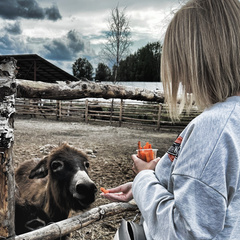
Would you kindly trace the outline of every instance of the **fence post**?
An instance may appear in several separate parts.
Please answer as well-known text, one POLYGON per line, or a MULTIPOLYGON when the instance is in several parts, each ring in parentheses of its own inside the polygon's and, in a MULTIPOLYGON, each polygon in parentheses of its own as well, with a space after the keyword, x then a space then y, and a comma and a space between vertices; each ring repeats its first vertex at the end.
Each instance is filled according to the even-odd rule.
POLYGON ((56 115, 57 120, 61 120, 62 118, 62 104, 61 106, 62 101, 61 100, 57 100, 57 117, 56 115))
POLYGON ((122 121, 123 107, 123 99, 121 99, 120 106, 119 119, 119 127, 121 127, 122 121))
POLYGON ((160 124, 161 126, 160 122, 161 118, 162 104, 160 102, 159 107, 158 114, 157 127, 158 132, 160 129, 160 124))
POLYGON ((114 108, 114 99, 112 99, 111 105, 110 118, 110 124, 112 124, 112 119, 114 108))
POLYGON ((88 123, 88 99, 86 99, 85 104, 85 122, 88 123))
POLYGON ((0 238, 7 238, 15 236, 15 228, 14 224, 15 214, 15 197, 14 199, 15 188, 14 167, 12 155, 12 150, 14 137, 13 130, 14 120, 13 116, 15 111, 15 101, 14 94, 16 91, 16 82, 15 78, 16 70, 16 60, 12 58, 8 58, 3 60, 0 64, 0 238))

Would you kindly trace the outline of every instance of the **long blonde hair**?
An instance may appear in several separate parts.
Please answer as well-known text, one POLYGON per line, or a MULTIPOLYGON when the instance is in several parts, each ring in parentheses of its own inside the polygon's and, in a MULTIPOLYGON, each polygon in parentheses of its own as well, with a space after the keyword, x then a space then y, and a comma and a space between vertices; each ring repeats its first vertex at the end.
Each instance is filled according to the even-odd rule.
POLYGON ((199 108, 205 108, 210 106, 215 103, 223 101, 228 97, 237 94, 240 89, 240 4, 238 0, 190 0, 176 13, 169 25, 164 39, 161 64, 161 78, 163 82, 164 92, 166 100, 169 106, 171 119, 176 119, 180 113, 177 106, 178 91, 180 83, 182 84, 182 93, 181 100, 182 104, 192 104, 188 99, 188 95, 192 93, 194 100, 199 108))

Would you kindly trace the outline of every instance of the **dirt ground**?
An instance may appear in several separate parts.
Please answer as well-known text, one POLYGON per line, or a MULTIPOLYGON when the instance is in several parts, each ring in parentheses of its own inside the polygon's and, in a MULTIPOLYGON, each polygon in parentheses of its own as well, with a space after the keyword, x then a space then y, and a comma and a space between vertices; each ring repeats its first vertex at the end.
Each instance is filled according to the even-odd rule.
MULTIPOLYGON (((39 119, 21 119, 17 118, 15 121, 15 127, 14 158, 16 168, 20 162, 35 158, 41 158, 48 153, 52 146, 65 142, 86 152, 93 152, 93 154, 89 154, 89 158, 91 167, 89 173, 91 178, 96 184, 98 189, 102 186, 106 188, 114 187, 126 182, 134 179, 134 174, 131 168, 132 166, 131 154, 136 153, 137 143, 140 140, 144 144, 148 141, 152 144, 153 148, 159 149, 158 156, 163 155, 179 134, 181 130, 176 130, 166 129, 158 131, 154 130, 139 129, 98 125, 87 124, 80 122, 68 122, 50 121, 39 119)), ((132 220, 137 212, 127 212, 111 217, 107 217, 78 231, 73 232, 72 239, 101 239, 108 240, 112 239, 117 229, 122 218, 132 220)), ((94 207, 110 203, 109 201, 101 197, 100 190, 97 194, 95 203, 90 207, 94 207)))

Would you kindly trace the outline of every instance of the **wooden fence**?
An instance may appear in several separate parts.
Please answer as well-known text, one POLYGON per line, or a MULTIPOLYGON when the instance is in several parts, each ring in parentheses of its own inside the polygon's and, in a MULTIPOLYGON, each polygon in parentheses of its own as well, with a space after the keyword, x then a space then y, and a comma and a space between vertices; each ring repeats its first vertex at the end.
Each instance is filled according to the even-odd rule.
POLYGON ((139 127, 143 126, 157 129, 158 131, 162 127, 184 127, 194 118, 201 112, 193 108, 190 113, 186 115, 186 111, 183 111, 180 122, 174 123, 168 117, 166 105, 152 102, 148 102, 129 100, 111 99, 107 100, 101 99, 82 99, 69 101, 34 99, 28 99, 16 98, 16 111, 17 115, 21 116, 41 118, 52 119, 56 119, 62 121, 80 121, 88 123, 89 122, 100 122, 116 126, 120 126, 139 127))

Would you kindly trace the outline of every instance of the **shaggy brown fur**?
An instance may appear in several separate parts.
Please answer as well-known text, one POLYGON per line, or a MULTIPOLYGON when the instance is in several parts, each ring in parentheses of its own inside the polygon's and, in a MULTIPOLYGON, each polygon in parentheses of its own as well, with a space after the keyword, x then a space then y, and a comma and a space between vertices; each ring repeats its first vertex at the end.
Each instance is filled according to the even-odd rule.
POLYGON ((32 203, 37 207, 42 208, 53 221, 59 221, 67 218, 71 209, 76 210, 82 210, 88 207, 95 199, 96 186, 87 175, 87 169, 89 165, 87 156, 82 152, 66 144, 64 144, 53 151, 46 157, 40 161, 25 161, 15 172, 15 177, 21 196, 23 199, 32 203))

